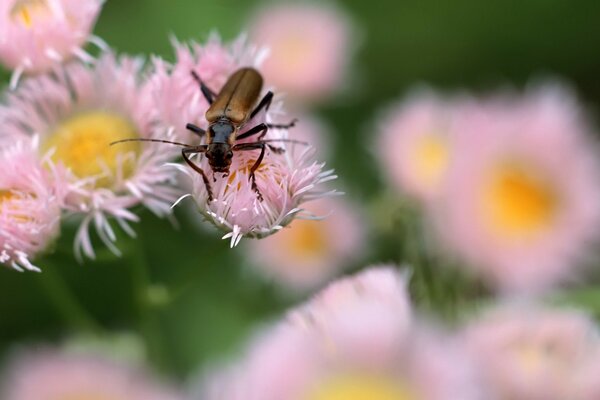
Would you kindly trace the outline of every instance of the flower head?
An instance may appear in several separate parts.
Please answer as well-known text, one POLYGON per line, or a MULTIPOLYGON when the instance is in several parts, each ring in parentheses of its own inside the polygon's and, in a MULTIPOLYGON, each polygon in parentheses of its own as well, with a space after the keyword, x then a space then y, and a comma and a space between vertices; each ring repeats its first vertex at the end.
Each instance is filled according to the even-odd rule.
POLYGON ((39 136, 40 144, 38 152, 41 157, 49 153, 52 162, 65 166, 70 172, 70 189, 65 207, 84 218, 76 238, 76 249, 78 253, 82 250, 89 257, 95 256, 87 228, 93 223, 102 241, 118 255, 118 249, 114 246, 115 236, 107 217, 112 217, 128 232, 132 232, 128 223, 139 219, 129 209, 138 204, 143 204, 158 215, 167 214, 178 193, 171 187, 175 173, 162 166, 177 153, 153 143, 128 142, 110 146, 113 141, 131 138, 149 138, 163 133, 154 127, 152 119, 154 113, 146 92, 139 79, 142 65, 141 60, 127 57, 117 59, 111 54, 105 54, 91 68, 74 63, 52 73, 25 80, 18 90, 8 95, 5 104, 0 107, 0 119, 3 123, 5 139, 21 139, 39 136))
POLYGON ((286 93, 291 99, 302 101, 318 100, 331 94, 340 88, 346 75, 347 65, 353 49, 355 29, 347 15, 337 8, 323 4, 290 3, 286 4, 270 4, 254 15, 249 24, 250 37, 256 42, 268 46, 270 56, 264 61, 263 70, 266 78, 280 90, 286 93))
POLYGON ((50 167, 44 168, 37 156, 34 149, 24 142, 0 149, 0 162, 2 166, 2 174, 0 174, 0 263, 18 270, 39 270, 32 262, 36 257, 50 246, 59 234, 61 209, 66 191, 66 184, 64 174, 60 169, 50 167))
POLYGON ((436 335, 417 332, 412 319, 406 291, 406 279, 392 269, 381 267, 335 283, 310 302, 292 313, 289 319, 261 336, 255 341, 246 357, 238 366, 211 377, 203 398, 252 399, 328 400, 349 399, 382 400, 445 399, 449 398, 472 399, 478 398, 465 359, 455 349, 451 340, 436 335))
MULTIPOLYGON (((228 173, 216 172, 207 157, 201 156, 191 160, 205 175, 187 165, 173 165, 190 178, 190 193, 202 214, 217 227, 228 233, 223 238, 231 238, 231 246, 237 245, 243 236, 262 238, 280 230, 302 211, 300 204, 328 194, 318 185, 334 178, 331 171, 323 171, 324 164, 312 160, 313 150, 304 144, 289 144, 287 129, 271 127, 263 138, 265 152, 262 161, 260 145, 244 150, 233 148, 233 157, 228 173)), ((259 65, 262 52, 246 44, 244 38, 239 39, 229 46, 225 46, 214 36, 203 46, 193 43, 189 46, 176 44, 177 60, 174 65, 168 65, 160 60, 155 60, 155 71, 149 82, 157 105, 159 120, 163 126, 171 128, 183 143, 193 143, 185 130, 186 123, 192 123, 204 129, 208 126, 205 116, 208 104, 191 72, 195 72, 210 89, 217 93, 228 78, 239 68, 259 65)), ((279 101, 275 101, 270 108, 266 108, 244 123, 237 134, 242 135, 261 123, 272 124, 275 118, 280 118, 283 112, 279 101)), ((249 144, 258 140, 258 134, 244 139, 235 139, 235 144, 249 144)))
POLYGON ((92 58, 83 51, 82 47, 88 39, 102 5, 102 0, 5 0, 0 3, 0 61, 15 72, 13 79, 13 87, 21 73, 38 73, 48 71, 61 62, 70 58, 75 57, 88 61, 92 58))
POLYGON ((464 337, 485 380, 485 384, 497 398, 518 398, 536 400, 547 400, 572 398, 583 399, 591 399, 599 396, 597 379, 589 380, 590 373, 598 371, 597 362, 600 346, 597 328, 590 318, 577 311, 565 310, 547 310, 532 304, 513 304, 502 306, 490 311, 466 328, 464 337))
POLYGON ((248 243, 248 250, 254 264, 266 274, 287 287, 302 289, 313 287, 324 282, 339 270, 361 256, 365 250, 366 231, 361 216, 354 206, 343 199, 338 197, 318 200, 307 205, 306 210, 314 214, 316 219, 296 219, 287 227, 277 234, 261 240, 248 243))
POLYGON ((180 400, 184 397, 175 391, 153 381, 142 372, 118 362, 92 354, 64 353, 50 349, 45 349, 17 355, 7 367, 7 375, 3 386, 2 399, 7 400, 62 399, 67 400, 180 400))
POLYGON ((405 101, 389 108, 380 121, 380 134, 376 150, 381 167, 392 187, 419 200, 429 203, 436 198, 444 184, 445 177, 460 137, 459 132, 455 126, 455 121, 460 111, 464 107, 463 100, 455 99, 443 99, 432 92, 420 92, 414 94, 405 101))
POLYGON ((544 87, 528 92, 522 97, 511 95, 488 100, 464 113, 457 125, 469 139, 463 141, 448 173, 441 199, 432 211, 441 235, 447 246, 470 262, 472 268, 494 286, 502 290, 535 291, 550 287, 572 277, 573 268, 583 255, 600 228, 600 170, 589 130, 574 99, 566 90, 555 87, 544 87), (568 161, 568 168, 563 162, 566 156, 568 161))

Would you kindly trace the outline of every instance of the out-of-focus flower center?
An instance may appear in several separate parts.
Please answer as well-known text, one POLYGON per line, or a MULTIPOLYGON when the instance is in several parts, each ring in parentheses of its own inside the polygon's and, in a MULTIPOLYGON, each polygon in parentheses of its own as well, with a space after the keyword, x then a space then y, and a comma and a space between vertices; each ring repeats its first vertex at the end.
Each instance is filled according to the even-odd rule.
POLYGON ((561 351, 561 349, 551 343, 519 343, 513 350, 519 364, 525 373, 537 374, 544 370, 551 368, 557 369, 564 368, 568 368, 576 360, 570 360, 568 355, 561 351))
POLYGON ((512 239, 523 239, 539 232, 552 223, 557 211, 558 200, 555 192, 547 181, 517 165, 511 163, 499 164, 489 176, 489 181, 484 184, 483 207, 484 219, 493 231, 504 237, 512 239))
POLYGON ((325 382, 309 394, 304 400, 417 400, 418 398, 412 390, 404 385, 400 381, 385 377, 353 376, 344 376, 335 378, 325 382))
POLYGON ((19 197, 14 192, 10 190, 0 189, 0 214, 10 215, 12 219, 18 222, 25 222, 30 220, 30 218, 24 211, 19 209, 18 202, 19 197))
POLYGON ((49 16, 51 12, 46 0, 16 0, 14 3, 10 13, 12 20, 19 23, 28 28, 32 27, 35 21, 49 16))
POLYGON ((91 393, 88 392, 84 393, 71 393, 60 396, 55 400, 126 400, 121 398, 116 398, 112 395, 108 396, 106 394, 96 393, 91 393))
POLYGON ((449 157, 449 150, 447 140, 442 136, 438 134, 426 134, 418 138, 411 153, 411 165, 417 176, 424 186, 429 187, 436 187, 440 182, 447 168, 449 157))
POLYGON ((287 66, 293 71, 298 71, 298 69, 304 65, 305 60, 311 59, 310 54, 315 45, 304 35, 300 33, 295 34, 289 34, 281 38, 273 44, 273 52, 279 60, 285 61, 285 66, 287 66))
POLYGON ((286 235, 285 239, 288 250, 291 257, 299 259, 308 259, 317 258, 327 252, 327 247, 328 240, 322 226, 323 222, 319 222, 308 220, 296 220, 287 231, 279 233, 286 235))
POLYGON ((111 142, 122 139, 139 137, 136 127, 129 121, 121 116, 101 111, 80 114, 62 122, 48 137, 42 145, 43 153, 54 147, 53 162, 61 162, 67 167, 79 178, 99 177, 96 183, 96 187, 111 187, 115 182, 115 175, 121 174, 122 179, 128 178, 133 171, 135 160, 141 149, 140 142, 127 142, 110 146, 111 142))

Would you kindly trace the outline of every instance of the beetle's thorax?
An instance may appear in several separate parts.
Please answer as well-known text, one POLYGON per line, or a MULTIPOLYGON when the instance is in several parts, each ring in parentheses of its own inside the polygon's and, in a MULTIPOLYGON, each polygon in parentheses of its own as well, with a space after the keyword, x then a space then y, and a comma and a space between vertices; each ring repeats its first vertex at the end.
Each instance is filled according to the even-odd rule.
POLYGON ((227 119, 223 118, 210 124, 207 134, 208 136, 207 140, 208 146, 206 153, 209 164, 214 172, 222 172, 227 173, 231 164, 233 155, 232 148, 235 143, 235 138, 237 127, 227 119))

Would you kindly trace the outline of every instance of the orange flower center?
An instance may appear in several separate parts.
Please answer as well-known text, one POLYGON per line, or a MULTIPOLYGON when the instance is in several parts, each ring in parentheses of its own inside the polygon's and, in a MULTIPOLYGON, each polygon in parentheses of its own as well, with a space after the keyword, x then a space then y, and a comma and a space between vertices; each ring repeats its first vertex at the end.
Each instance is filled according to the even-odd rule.
POLYGON ((5 212, 10 213, 12 219, 18 222, 23 222, 30 221, 30 217, 26 213, 19 209, 18 201, 20 197, 10 190, 0 189, 0 214, 5 212))
POLYGON ((51 11, 46 0, 16 0, 11 9, 10 14, 13 21, 20 23, 27 28, 31 28, 33 25, 35 20, 38 20, 47 17, 51 11))
POLYGON ((521 165, 513 163, 503 163, 496 166, 488 176, 487 182, 483 185, 482 208, 484 219, 491 230, 503 237, 511 239, 521 239, 528 238, 542 231, 551 225, 557 213, 559 204, 557 194, 549 182, 521 165))
POLYGON ((328 246, 328 239, 323 229, 323 221, 301 220, 295 220, 288 229, 278 234, 286 236, 280 238, 285 241, 290 257, 297 259, 311 259, 320 257, 327 252, 328 246))

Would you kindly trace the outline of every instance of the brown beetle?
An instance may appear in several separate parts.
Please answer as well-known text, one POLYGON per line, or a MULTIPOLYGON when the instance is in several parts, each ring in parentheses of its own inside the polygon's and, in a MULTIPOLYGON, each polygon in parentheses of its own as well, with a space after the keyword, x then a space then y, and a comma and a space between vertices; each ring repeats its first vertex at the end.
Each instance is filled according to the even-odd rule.
POLYGON ((263 109, 268 110, 273 98, 273 94, 270 90, 255 106, 262 90, 263 79, 259 72, 253 68, 246 67, 237 70, 230 76, 218 94, 209 89, 195 71, 190 72, 197 82, 204 96, 210 105, 205 115, 209 124, 207 131, 189 122, 185 127, 201 137, 206 136, 206 144, 194 146, 175 142, 153 139, 126 139, 111 143, 112 144, 128 141, 147 141, 167 143, 183 146, 182 155, 186 163, 202 176, 205 185, 208 193, 208 201, 214 199, 210 183, 204 170, 190 159, 190 154, 205 153, 212 171, 228 174, 234 151, 260 150, 260 154, 251 168, 249 178, 252 183, 252 188, 257 194, 258 199, 262 201, 262 196, 256 184, 255 172, 261 164, 267 147, 275 153, 282 153, 284 149, 272 146, 268 142, 281 142, 304 143, 287 139, 281 139, 263 140, 269 128, 289 128, 295 125, 296 119, 289 123, 280 125, 261 123, 240 134, 241 128, 250 120, 263 109), (242 143, 236 143, 237 140, 247 138, 259 134, 256 142, 242 143))

